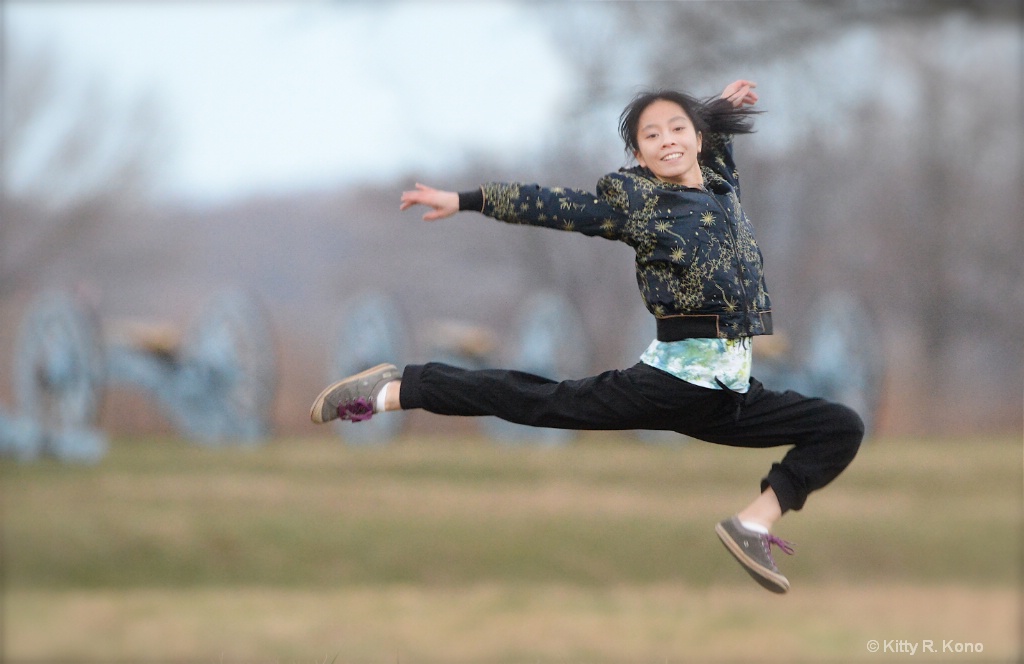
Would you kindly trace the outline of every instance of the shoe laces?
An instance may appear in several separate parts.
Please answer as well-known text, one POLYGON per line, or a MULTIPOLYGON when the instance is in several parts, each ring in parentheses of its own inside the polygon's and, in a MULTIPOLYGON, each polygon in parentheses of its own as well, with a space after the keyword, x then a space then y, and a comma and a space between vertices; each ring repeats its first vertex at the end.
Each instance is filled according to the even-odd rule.
POLYGON ((769 559, 774 566, 775 561, 772 555, 771 548, 773 544, 779 547, 782 551, 788 555, 793 555, 795 551, 791 543, 772 534, 761 535, 763 547, 769 559))
POLYGON ((372 403, 368 398, 360 397, 352 401, 339 404, 337 410, 340 419, 356 422, 364 421, 370 419, 374 413, 372 403))

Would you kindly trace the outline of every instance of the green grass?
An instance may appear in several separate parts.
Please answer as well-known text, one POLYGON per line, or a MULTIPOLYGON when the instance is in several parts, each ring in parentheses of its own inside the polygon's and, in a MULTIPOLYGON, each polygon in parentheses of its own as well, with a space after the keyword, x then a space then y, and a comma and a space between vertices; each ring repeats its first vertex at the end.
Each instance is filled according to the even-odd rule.
MULTIPOLYGON (((211 450, 171 440, 118 441, 106 461, 95 467, 3 463, 5 572, 9 588, 115 588, 249 584, 305 586, 393 583, 444 585, 490 582, 554 582, 581 585, 672 582, 701 586, 722 582, 720 555, 710 527, 752 498, 763 470, 780 451, 733 450, 695 443, 678 447, 655 446, 592 435, 586 442, 559 449, 504 447, 476 441, 416 440, 376 449, 352 449, 332 440, 281 441, 256 450, 211 450)), ((829 488, 811 497, 804 511, 785 517, 778 531, 807 553, 785 561, 787 570, 802 581, 875 580, 1004 584, 1015 582, 1020 542, 1020 448, 1005 441, 942 442, 877 441, 866 447, 854 465, 829 488)))
POLYGON ((416 438, 379 448, 349 448, 336 439, 279 440, 255 449, 208 449, 168 438, 115 440, 108 457, 95 467, 2 461, 5 610, 14 654, 39 657, 191 657, 215 663, 219 653, 319 659, 395 661, 395 647, 420 658, 507 661, 570 658, 612 661, 632 653, 645 658, 660 653, 727 653, 740 636, 792 629, 780 652, 812 661, 863 653, 857 641, 906 620, 905 631, 929 634, 962 623, 964 607, 999 605, 998 619, 976 608, 993 652, 1010 652, 1017 644, 1001 625, 1017 626, 1013 589, 1017 587, 1021 560, 1022 454, 1019 440, 873 440, 835 484, 812 496, 804 510, 784 517, 776 532, 797 545, 797 555, 779 561, 795 588, 783 601, 759 590, 724 552, 712 527, 756 495, 760 478, 783 450, 739 450, 702 444, 653 445, 614 435, 590 434, 562 448, 509 447, 474 439, 416 438), (837 588, 865 613, 852 621, 821 611, 837 588), (529 626, 552 634, 530 645, 511 638, 529 626), (342 615, 363 625, 361 641, 332 622, 342 615), (898 614, 894 588, 919 604, 898 614), (162 635, 165 645, 145 651, 146 634, 162 635), (442 634, 463 636, 462 649, 438 640, 442 634), (957 604, 956 614, 942 613, 941 601, 957 604), (326 644, 324 653, 309 654, 313 643, 326 644), (80 633, 53 626, 83 624, 80 633))

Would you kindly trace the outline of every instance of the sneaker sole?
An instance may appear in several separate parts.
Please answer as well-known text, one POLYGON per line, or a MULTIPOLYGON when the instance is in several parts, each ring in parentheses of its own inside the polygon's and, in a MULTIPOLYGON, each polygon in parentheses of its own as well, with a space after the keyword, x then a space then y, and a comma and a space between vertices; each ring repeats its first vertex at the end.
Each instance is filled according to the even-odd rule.
POLYGON ((325 403, 329 403, 328 399, 333 392, 343 385, 362 379, 373 373, 390 368, 395 368, 390 363, 384 363, 373 367, 357 374, 347 377, 332 384, 327 387, 318 395, 310 409, 310 418, 315 423, 320 424, 338 419, 336 411, 338 406, 335 404, 330 413, 331 416, 325 419, 323 417, 323 408, 325 403))
POLYGON ((778 594, 786 593, 790 587, 789 581, 783 576, 763 567, 745 553, 737 542, 731 538, 720 524, 715 526, 715 532, 727 549, 755 581, 768 590, 778 594))

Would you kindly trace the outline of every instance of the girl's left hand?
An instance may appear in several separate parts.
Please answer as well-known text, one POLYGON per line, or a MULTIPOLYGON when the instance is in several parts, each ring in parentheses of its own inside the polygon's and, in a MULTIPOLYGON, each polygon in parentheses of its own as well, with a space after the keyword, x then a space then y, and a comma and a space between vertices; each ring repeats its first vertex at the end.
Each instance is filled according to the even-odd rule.
POLYGON ((753 91, 757 84, 751 81, 741 79, 727 85, 721 94, 721 98, 726 99, 736 108, 746 105, 752 105, 756 104, 759 98, 756 92, 753 91))

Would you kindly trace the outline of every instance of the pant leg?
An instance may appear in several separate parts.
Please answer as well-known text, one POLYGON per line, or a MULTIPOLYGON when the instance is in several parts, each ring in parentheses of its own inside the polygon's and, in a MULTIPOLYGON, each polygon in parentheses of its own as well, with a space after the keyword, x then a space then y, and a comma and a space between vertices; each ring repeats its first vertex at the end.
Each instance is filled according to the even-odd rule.
MULTIPOLYGON (((652 422, 658 420, 656 407, 645 399, 637 388, 634 374, 639 367, 642 374, 645 364, 625 370, 617 370, 578 380, 557 381, 521 371, 498 369, 469 370, 440 363, 429 363, 424 365, 408 365, 403 372, 400 400, 403 409, 420 408, 437 414, 455 416, 495 416, 514 423, 538 427, 587 430, 614 430, 652 428, 652 422)), ((655 379, 670 381, 675 380, 666 374, 655 379)))
POLYGON ((689 434, 704 441, 733 446, 758 448, 792 445, 781 461, 773 465, 761 484, 762 491, 770 485, 776 493, 783 511, 802 509, 809 493, 824 487, 837 477, 854 459, 864 436, 864 424, 859 415, 846 406, 819 398, 810 398, 792 391, 778 392, 764 389, 758 381, 752 379, 750 391, 745 394, 731 393, 737 399, 733 418, 708 421, 689 434))

